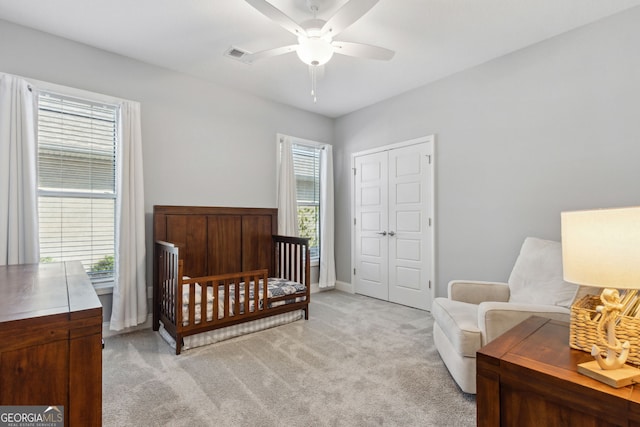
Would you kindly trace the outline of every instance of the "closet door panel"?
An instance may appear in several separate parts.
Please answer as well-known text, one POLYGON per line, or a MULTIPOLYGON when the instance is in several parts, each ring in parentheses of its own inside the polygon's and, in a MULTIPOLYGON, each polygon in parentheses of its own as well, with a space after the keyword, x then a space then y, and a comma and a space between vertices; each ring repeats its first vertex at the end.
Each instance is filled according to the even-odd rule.
POLYGON ((356 225, 355 242, 356 259, 355 272, 355 288, 357 293, 381 299, 388 300, 388 244, 387 240, 388 224, 387 201, 388 196, 387 173, 387 152, 380 152, 356 157, 355 162, 356 173, 354 190, 355 194, 355 221, 356 225))
POLYGON ((428 247, 429 219, 428 215, 429 209, 430 191, 428 185, 429 160, 427 143, 389 150, 389 201, 388 205, 389 215, 389 301, 423 309, 430 309, 430 298, 428 268, 429 251, 428 247))

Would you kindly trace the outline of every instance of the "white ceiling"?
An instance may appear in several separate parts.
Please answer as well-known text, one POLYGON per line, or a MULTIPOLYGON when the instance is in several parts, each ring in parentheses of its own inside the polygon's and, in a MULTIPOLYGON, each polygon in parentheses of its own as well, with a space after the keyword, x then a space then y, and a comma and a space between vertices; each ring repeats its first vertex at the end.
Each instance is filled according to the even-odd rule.
MULTIPOLYGON (((382 46, 397 52, 392 61, 385 62, 335 55, 325 67, 324 77, 318 82, 318 98, 315 104, 310 94, 310 80, 307 68, 294 53, 266 59, 250 65, 225 57, 223 53, 231 46, 252 52, 295 43, 295 37, 254 9, 243 0, 0 0, 0 18, 105 50, 255 94, 259 96, 331 117, 337 117, 572 29, 640 4, 640 0, 382 0, 357 22, 337 36, 336 40, 352 41, 382 46)), ((272 4, 298 22, 312 18, 304 0, 270 0, 272 4)), ((327 19, 347 0, 320 0, 324 5, 317 18, 327 19)))

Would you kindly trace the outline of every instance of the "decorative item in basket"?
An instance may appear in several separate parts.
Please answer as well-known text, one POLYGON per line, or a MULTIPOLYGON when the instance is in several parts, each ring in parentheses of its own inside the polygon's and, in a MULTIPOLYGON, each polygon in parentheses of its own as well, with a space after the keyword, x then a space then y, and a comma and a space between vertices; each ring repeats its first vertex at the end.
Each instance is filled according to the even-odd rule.
POLYGON ((590 342, 594 361, 578 365, 579 372, 615 387, 620 387, 640 382, 640 370, 625 364, 630 355, 638 351, 637 330, 629 319, 633 319, 638 309, 637 293, 640 286, 640 207, 567 212, 561 214, 563 262, 564 280, 581 285, 604 288, 598 300, 590 302, 588 309, 577 304, 572 309, 571 340, 590 342))
MULTIPOLYGON (((600 295, 586 295, 571 307, 570 334, 570 347, 579 350, 591 353, 594 344, 598 343, 602 334, 598 332, 598 323, 601 318, 601 314, 597 310, 597 306, 601 304, 600 295)), ((626 362, 640 368, 640 310, 636 310, 635 314, 621 316, 616 327, 616 334, 619 340, 623 341, 629 341, 630 347, 626 362)), ((636 307, 640 307, 640 296, 635 290, 636 307)))

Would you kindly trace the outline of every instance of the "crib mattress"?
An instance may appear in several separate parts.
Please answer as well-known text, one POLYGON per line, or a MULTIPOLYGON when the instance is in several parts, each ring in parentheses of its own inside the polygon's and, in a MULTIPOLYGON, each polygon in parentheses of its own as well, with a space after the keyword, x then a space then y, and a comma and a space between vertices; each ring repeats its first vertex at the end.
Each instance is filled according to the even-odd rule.
MULTIPOLYGON (((279 278, 267 278, 267 300, 288 295, 292 295, 292 298, 273 302, 268 302, 268 308, 273 308, 279 306, 306 300, 306 286, 301 283, 279 278)), ((219 286, 217 294, 218 306, 218 318, 220 319, 226 316, 233 316, 235 308, 235 289, 230 289, 229 298, 229 304, 225 313, 225 291, 224 286, 219 286)), ((195 291, 195 309, 194 320, 196 324, 201 323, 202 309, 202 291, 201 285, 196 284, 195 291)), ((183 286, 183 306, 182 310, 183 326, 189 325, 189 284, 183 286)), ((206 312, 207 321, 213 320, 213 305, 216 298, 211 285, 207 291, 206 312)), ((249 286, 249 312, 255 311, 254 286, 252 281, 249 286)), ((244 282, 239 284, 240 290, 239 295, 240 313, 244 313, 244 305, 245 297, 244 282)), ((262 280, 259 281, 259 293, 258 297, 259 309, 263 308, 264 300, 262 280)))

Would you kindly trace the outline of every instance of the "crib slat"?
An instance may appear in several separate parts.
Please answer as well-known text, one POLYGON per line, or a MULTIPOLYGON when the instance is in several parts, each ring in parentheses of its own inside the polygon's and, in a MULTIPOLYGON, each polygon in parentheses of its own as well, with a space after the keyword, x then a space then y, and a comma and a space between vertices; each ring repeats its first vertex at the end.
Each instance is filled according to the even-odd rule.
POLYGON ((162 276, 159 283, 160 285, 160 297, 162 302, 161 309, 161 314, 166 315, 167 311, 167 307, 168 301, 170 297, 167 290, 167 281, 169 277, 174 277, 170 275, 169 266, 168 254, 166 252, 162 252, 161 264, 161 268, 162 276))
POLYGON ((234 288, 233 297, 234 306, 233 315, 237 317, 240 313, 240 284, 237 280, 233 280, 233 290, 234 288))
POLYGON ((205 324, 208 320, 208 304, 209 306, 208 297, 208 288, 209 290, 208 282, 205 282, 201 283, 201 322, 205 324))
POLYGON ((173 305, 173 312, 176 326, 181 327, 183 322, 182 315, 182 308, 183 304, 182 291, 183 264, 181 259, 178 262, 177 277, 176 275, 177 279, 174 286, 172 286, 172 293, 176 299, 176 304, 173 305))
POLYGON ((172 290, 171 282, 171 278, 177 277, 177 271, 174 271, 171 264, 171 255, 167 254, 165 258, 165 270, 166 274, 165 279, 163 283, 163 292, 165 296, 165 305, 163 308, 163 314, 169 318, 173 322, 175 322, 170 310, 170 304, 174 304, 172 290))
MULTIPOLYGON (((267 276, 265 275, 261 275, 263 276, 257 276, 254 280, 254 294, 259 296, 258 297, 258 303, 254 308, 255 311, 263 311, 267 304, 263 304, 261 308, 259 303, 260 301, 260 291, 261 293, 260 287, 262 283, 264 283, 267 276)), ((265 297, 263 292, 263 294, 263 301, 265 297)))
POLYGON ((288 273, 288 277, 294 277, 293 274, 293 268, 295 264, 295 259, 294 257, 295 253, 294 247, 293 249, 291 245, 287 245, 289 257, 287 275, 288 273))
POLYGON ((217 281, 211 281, 213 296, 213 305, 212 318, 212 322, 216 322, 218 319, 219 314, 218 311, 219 303, 220 299, 219 292, 219 286, 217 281))
POLYGON ((302 255, 301 250, 302 252, 302 247, 298 245, 295 246, 296 255, 295 274, 294 273, 295 279, 295 281, 300 281, 301 271, 300 273, 299 263, 301 259, 302 255))
POLYGON ((262 280, 263 291, 262 292, 263 298, 263 303, 262 310, 265 310, 269 308, 268 293, 268 277, 267 277, 263 275, 262 280))
MULTIPOLYGON (((189 317, 188 321, 190 325, 194 325, 196 323, 195 320, 195 306, 196 300, 195 283, 189 283, 189 300, 188 309, 189 317)), ((179 289, 178 292, 182 293, 182 289, 179 289)))
POLYGON ((229 281, 225 279, 224 284, 224 300, 225 302, 224 307, 223 318, 229 317, 230 313, 230 298, 229 285, 229 281))
MULTIPOLYGON (((174 324, 176 320, 170 308, 175 305, 173 290, 173 287, 170 279, 166 279, 164 283, 164 290, 166 294, 167 298, 167 304, 164 311, 165 315, 168 316, 174 324)), ((167 278, 176 278, 177 281, 177 272, 173 267, 172 260, 170 260, 171 256, 172 255, 168 254, 167 259, 167 263, 166 267, 168 271, 168 275, 167 278)))
POLYGON ((251 276, 245 275, 242 279, 238 279, 240 289, 240 293, 243 297, 243 301, 241 305, 241 309, 243 314, 245 313, 249 313, 249 308, 251 301, 251 296, 248 290, 248 285, 251 276), (249 278, 249 281, 246 279, 249 278))

